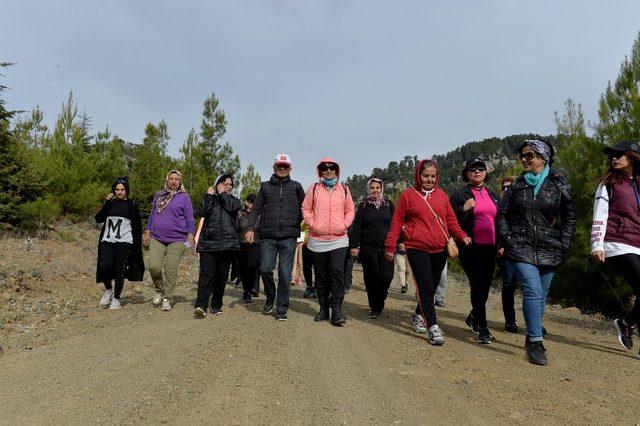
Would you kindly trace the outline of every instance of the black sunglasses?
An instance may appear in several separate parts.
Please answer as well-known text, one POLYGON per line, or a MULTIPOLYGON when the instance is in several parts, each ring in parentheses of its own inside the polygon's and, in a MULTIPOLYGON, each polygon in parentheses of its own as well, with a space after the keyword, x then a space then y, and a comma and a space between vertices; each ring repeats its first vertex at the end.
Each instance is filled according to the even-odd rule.
POLYGON ((470 168, 466 171, 474 173, 477 172, 482 172, 486 171, 486 167, 472 167, 474 168, 470 168))
POLYGON ((275 165, 276 170, 289 170, 290 168, 290 166, 288 165, 275 165))
POLYGON ((319 170, 323 172, 326 171, 334 171, 336 170, 336 166, 332 164, 325 164, 321 166, 320 165, 319 170))
POLYGON ((614 151, 616 152, 607 155, 607 156, 610 162, 611 161, 615 158, 615 159, 619 159, 625 155, 625 152, 621 151, 614 151))
POLYGON ((520 153, 519 156, 520 160, 525 160, 529 161, 535 158, 537 155, 536 153, 529 151, 525 153, 520 153))

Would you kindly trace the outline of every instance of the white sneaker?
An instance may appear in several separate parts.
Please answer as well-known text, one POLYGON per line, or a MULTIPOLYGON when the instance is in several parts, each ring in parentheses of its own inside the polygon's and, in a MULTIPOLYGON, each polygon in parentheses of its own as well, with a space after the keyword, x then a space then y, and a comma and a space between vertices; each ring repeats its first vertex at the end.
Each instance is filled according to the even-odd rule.
POLYGON ((110 304, 113 296, 113 289, 109 289, 111 290, 106 290, 102 296, 99 303, 103 308, 107 308, 110 304))
POLYGON ((109 309, 113 310, 120 309, 121 307, 121 303, 119 299, 113 298, 109 306, 109 309))
POLYGON ((437 345, 439 346, 444 344, 444 339, 442 331, 437 324, 435 324, 429 328, 429 343, 433 345, 437 345))
POLYGON ((422 315, 414 313, 411 318, 411 324, 413 327, 415 332, 423 334, 428 332, 424 322, 422 315))
POLYGON ((163 294, 158 292, 156 292, 153 298, 152 303, 155 306, 159 306, 162 302, 163 298, 163 294))
POLYGON ((206 312, 203 308, 197 307, 194 311, 194 317, 197 319, 201 319, 206 317, 206 312))
POLYGON ((169 300, 165 298, 163 298, 162 301, 162 310, 165 311, 171 311, 172 308, 169 300))

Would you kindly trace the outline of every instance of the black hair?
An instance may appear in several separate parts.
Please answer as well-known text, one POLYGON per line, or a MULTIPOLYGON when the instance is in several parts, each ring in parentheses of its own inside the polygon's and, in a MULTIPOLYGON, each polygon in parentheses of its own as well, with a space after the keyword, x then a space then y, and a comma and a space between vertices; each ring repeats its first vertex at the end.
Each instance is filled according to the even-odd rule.
POLYGON ((116 187, 118 184, 122 184, 124 186, 126 195, 128 198, 130 192, 129 181, 127 177, 117 177, 113 184, 112 183, 111 192, 115 194, 116 187))
POLYGON ((255 203, 256 198, 257 198, 256 194, 250 193, 252 194, 247 195, 245 199, 248 202, 252 204, 255 203))
MULTIPOLYGON (((463 182, 469 182, 468 175, 468 170, 473 164, 468 167, 466 167, 463 169, 461 174, 463 182)), ((484 164, 485 168, 486 174, 484 181, 485 182, 489 181, 491 176, 485 163, 474 163, 477 164, 484 164)))
POLYGON ((233 176, 230 174, 223 174, 219 176, 218 176, 215 182, 215 186, 226 181, 228 179, 230 179, 233 187, 235 188, 235 184, 233 176))

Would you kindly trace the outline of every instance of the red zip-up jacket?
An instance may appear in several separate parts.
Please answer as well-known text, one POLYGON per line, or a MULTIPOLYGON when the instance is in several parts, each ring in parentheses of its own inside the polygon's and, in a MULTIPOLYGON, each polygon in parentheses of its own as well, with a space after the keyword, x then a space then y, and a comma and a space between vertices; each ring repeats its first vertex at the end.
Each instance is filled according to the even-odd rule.
MULTIPOLYGON (((404 191, 399 198, 393 217, 390 229, 385 242, 385 251, 393 253, 396 249, 396 243, 401 232, 404 231, 404 244, 407 249, 415 249, 425 251, 429 253, 438 253, 444 251, 447 245, 447 240, 434 215, 427 205, 420 191, 421 186, 419 174, 422 164, 425 160, 421 160, 416 168, 415 177, 415 186, 404 191)), ((441 218, 445 232, 459 241, 468 236, 460 227, 447 195, 444 191, 438 188, 436 180, 436 186, 427 199, 435 213, 441 218)))

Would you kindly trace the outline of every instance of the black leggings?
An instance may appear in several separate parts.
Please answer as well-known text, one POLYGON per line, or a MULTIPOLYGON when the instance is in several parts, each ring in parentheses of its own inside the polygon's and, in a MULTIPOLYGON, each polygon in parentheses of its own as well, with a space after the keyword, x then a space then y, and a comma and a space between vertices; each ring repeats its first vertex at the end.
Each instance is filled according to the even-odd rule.
POLYGON ((625 322, 630 326, 637 325, 640 318, 640 255, 634 254, 624 254, 605 259, 622 275, 622 276, 632 289, 635 295, 635 303, 632 309, 625 318, 625 322))
POLYGON ((132 244, 126 243, 120 243, 100 242, 100 256, 98 268, 100 269, 100 274, 104 278, 103 282, 107 290, 112 289, 112 280, 115 280, 114 298, 119 300, 124 284, 124 274, 128 256, 131 250, 132 244))
POLYGON ((302 247, 302 253, 303 273, 306 285, 306 287, 310 288, 314 288, 314 283, 313 279, 314 271, 314 254, 305 243, 302 247))
POLYGON ((237 256, 237 251, 218 251, 216 252, 200 252, 200 268, 197 295, 195 306, 206 310, 210 301, 212 309, 221 308, 223 304, 223 296, 230 267, 234 256, 237 256))
POLYGON ((243 288, 245 298, 251 296, 251 293, 255 286, 256 278, 259 274, 259 268, 260 248, 259 244, 241 244, 241 250, 239 254, 239 263, 238 267, 243 288))
POLYGON ((367 293, 369 305, 370 309, 374 312, 382 312, 384 307, 390 285, 393 278, 394 268, 394 263, 386 260, 384 251, 380 251, 373 249, 364 248, 360 250, 359 257, 362 265, 363 271, 364 282, 367 293))
POLYGON ((472 309, 471 313, 478 322, 479 326, 483 328, 487 328, 486 311, 486 304, 489 294, 495 271, 496 257, 496 249, 495 245, 472 244, 471 246, 460 249, 460 262, 468 278, 470 285, 470 294, 472 309))
POLYGON ((316 285, 318 296, 318 301, 321 306, 327 306, 330 304, 334 307, 342 305, 344 299, 345 289, 345 260, 347 247, 335 249, 327 252, 318 252, 314 253, 316 280, 316 285))
POLYGON ((413 249, 407 249, 407 256, 411 270, 415 281, 418 302, 415 313, 421 314, 429 327, 437 324, 436 313, 434 303, 434 296, 447 259, 447 255, 445 251, 438 253, 429 253, 421 250, 413 249))

